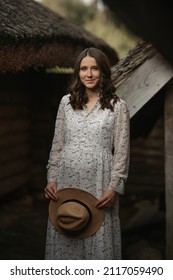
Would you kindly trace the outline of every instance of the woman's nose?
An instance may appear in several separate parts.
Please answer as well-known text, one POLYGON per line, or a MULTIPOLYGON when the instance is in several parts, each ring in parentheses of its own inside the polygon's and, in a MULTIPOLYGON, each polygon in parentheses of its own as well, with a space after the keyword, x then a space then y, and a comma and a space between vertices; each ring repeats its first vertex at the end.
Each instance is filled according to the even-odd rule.
POLYGON ((89 69, 87 71, 87 76, 90 76, 88 77, 92 76, 92 71, 93 70, 89 69))

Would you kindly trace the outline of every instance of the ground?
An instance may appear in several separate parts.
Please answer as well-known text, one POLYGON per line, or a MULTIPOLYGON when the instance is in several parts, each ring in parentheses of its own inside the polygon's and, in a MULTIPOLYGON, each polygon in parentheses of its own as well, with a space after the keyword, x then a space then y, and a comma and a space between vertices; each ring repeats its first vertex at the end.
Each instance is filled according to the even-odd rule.
MULTIPOLYGON (((44 255, 46 235, 46 230, 48 214, 48 201, 44 199, 44 195, 41 191, 33 192, 29 192, 25 190, 20 190, 5 197, 1 197, 0 212, 0 219, 1 223, 0 230, 0 260, 44 260, 44 255)), ((156 203, 152 204, 154 205, 149 204, 150 207, 141 207, 145 210, 136 211, 137 207, 123 199, 120 205, 120 214, 122 225, 122 249, 123 259, 165 259, 165 229, 163 214, 159 215, 155 213, 156 203), (150 218, 150 222, 148 222, 148 215, 150 218), (146 223, 142 223, 145 219, 146 223)), ((144 201, 142 202, 145 206, 148 202, 144 201)))

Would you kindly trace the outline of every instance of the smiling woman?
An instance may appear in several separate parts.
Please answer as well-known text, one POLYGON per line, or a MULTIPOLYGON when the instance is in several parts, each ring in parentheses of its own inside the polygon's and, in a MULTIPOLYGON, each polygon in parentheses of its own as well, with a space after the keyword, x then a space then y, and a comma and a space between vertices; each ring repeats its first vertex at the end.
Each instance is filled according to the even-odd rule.
MULTIPOLYGON (((101 73, 97 66, 97 64, 95 58, 88 56, 87 56, 83 58, 81 62, 80 67, 79 75, 81 82, 86 89, 86 92, 89 97, 89 101, 91 101, 91 104, 99 99, 98 98, 100 88, 99 84, 100 86, 101 73)), ((90 102, 87 102, 86 106, 89 106, 90 104, 87 104, 90 102)))
POLYGON ((47 178, 48 182, 45 188, 45 197, 54 202, 54 221, 60 221, 56 215, 61 204, 61 196, 62 190, 66 190, 66 202, 72 201, 73 207, 76 202, 80 203, 80 208, 84 206, 88 210, 89 216, 86 226, 79 230, 72 230, 71 224, 75 224, 79 218, 83 225, 83 216, 79 215, 80 211, 73 211, 65 208, 68 204, 63 201, 63 220, 65 220, 67 230, 57 230, 51 218, 48 221, 46 247, 46 259, 91 259, 95 260, 102 259, 121 259, 121 234, 119 216, 119 195, 124 193, 124 185, 127 179, 129 163, 129 112, 126 103, 115 94, 116 90, 111 81, 111 74, 109 60, 103 52, 95 48, 90 48, 84 50, 77 58, 71 83, 68 89, 68 93, 62 99, 59 106, 55 127, 55 131, 51 150, 47 168, 47 178), (102 216, 100 211, 104 211, 104 217, 96 231, 92 231, 92 215, 97 212, 98 217, 102 216), (85 203, 77 194, 79 190, 87 192, 85 203), (94 198, 95 204, 90 208, 87 199, 91 194, 94 198), (67 196, 73 188, 74 192, 73 197, 67 196), (90 227, 90 234, 85 235, 90 227))

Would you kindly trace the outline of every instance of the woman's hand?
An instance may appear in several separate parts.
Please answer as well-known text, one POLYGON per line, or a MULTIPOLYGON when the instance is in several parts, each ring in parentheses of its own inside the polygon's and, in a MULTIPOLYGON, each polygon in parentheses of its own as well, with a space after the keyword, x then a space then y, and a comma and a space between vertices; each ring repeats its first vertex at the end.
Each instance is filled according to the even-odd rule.
POLYGON ((99 208, 107 208, 111 207, 115 199, 115 194, 116 192, 114 190, 108 189, 101 197, 96 204, 96 207, 99 208))
POLYGON ((49 183, 48 183, 44 190, 45 194, 45 196, 47 199, 51 199, 57 201, 57 197, 56 194, 57 190, 57 186, 55 182, 51 182, 49 183))

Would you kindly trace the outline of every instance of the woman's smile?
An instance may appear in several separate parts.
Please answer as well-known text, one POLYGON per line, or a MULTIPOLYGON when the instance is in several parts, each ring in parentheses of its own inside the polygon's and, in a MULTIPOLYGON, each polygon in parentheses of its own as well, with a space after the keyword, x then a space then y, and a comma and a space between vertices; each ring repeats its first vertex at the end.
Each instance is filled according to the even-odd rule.
POLYGON ((80 65, 80 69, 79 73, 80 79, 83 85, 87 88, 91 90, 96 90, 100 87, 101 73, 97 65, 95 58, 89 56, 85 56, 81 61, 80 65))

